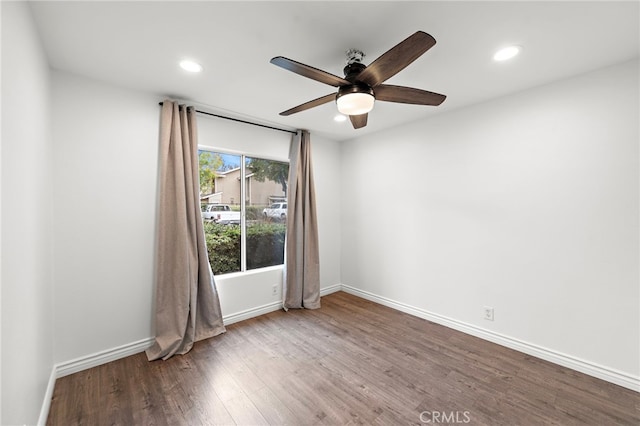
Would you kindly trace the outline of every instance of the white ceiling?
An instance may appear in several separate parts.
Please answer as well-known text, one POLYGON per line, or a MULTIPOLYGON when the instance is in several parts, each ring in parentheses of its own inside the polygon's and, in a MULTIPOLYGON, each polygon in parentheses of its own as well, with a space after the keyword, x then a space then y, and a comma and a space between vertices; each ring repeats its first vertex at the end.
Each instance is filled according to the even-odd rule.
POLYGON ((639 2, 518 2, 363 2, 266 2, 146 2, 62 2, 32 2, 32 10, 52 67, 122 86, 190 102, 203 109, 289 128, 303 128, 339 140, 348 139, 453 109, 477 103, 577 74, 639 57, 639 2), (332 120, 337 112, 335 104, 330 103, 287 117, 278 116, 280 112, 312 99, 334 92, 334 88, 284 70, 269 63, 273 56, 284 56, 341 76, 347 48, 358 48, 366 52, 365 65, 417 30, 424 30, 437 40, 437 44, 412 64, 386 82, 447 94, 447 99, 440 107, 433 107, 377 102, 366 128, 354 130, 349 122, 337 123, 332 120), (522 53, 510 63, 495 63, 491 56, 498 47, 515 43, 523 47, 522 53), (206 68, 200 75, 189 75, 176 65, 182 58, 194 58, 206 68))

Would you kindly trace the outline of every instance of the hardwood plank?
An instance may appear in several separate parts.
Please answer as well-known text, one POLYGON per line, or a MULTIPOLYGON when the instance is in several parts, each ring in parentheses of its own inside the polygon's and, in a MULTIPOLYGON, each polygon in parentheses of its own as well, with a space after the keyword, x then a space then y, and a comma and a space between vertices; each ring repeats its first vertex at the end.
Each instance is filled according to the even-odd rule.
POLYGON ((304 423, 304 419, 301 419, 292 412, 275 394, 272 390, 266 387, 263 387, 249 394, 252 402, 264 417, 268 424, 275 425, 298 425, 304 423))
POLYGON ((128 358, 127 361, 131 361, 131 365, 121 364, 126 366, 126 374, 132 375, 132 383, 136 385, 129 388, 132 396, 131 401, 131 410, 133 414, 133 424, 162 425, 169 425, 171 419, 166 416, 163 408, 167 403, 165 398, 167 394, 155 391, 159 386, 156 374, 144 374, 148 362, 144 354, 139 354, 128 358))
POLYGON ((120 424, 125 425, 262 424, 293 425, 422 424, 420 416, 435 415, 450 422, 452 414, 475 425, 601 425, 605 424, 640 425, 640 394, 577 372, 339 291, 323 298, 321 309, 280 311, 230 325, 225 334, 197 343, 189 354, 149 363, 143 353, 59 379, 56 383, 47 425, 85 425, 120 424))

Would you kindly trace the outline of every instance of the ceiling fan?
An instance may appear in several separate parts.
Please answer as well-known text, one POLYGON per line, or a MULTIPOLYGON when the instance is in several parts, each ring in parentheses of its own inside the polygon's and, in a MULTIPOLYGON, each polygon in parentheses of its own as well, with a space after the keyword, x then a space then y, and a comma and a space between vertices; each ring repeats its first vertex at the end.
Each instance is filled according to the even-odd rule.
POLYGON ((347 50, 347 64, 344 69, 344 78, 281 56, 272 58, 270 63, 303 76, 338 88, 337 92, 312 100, 280 113, 283 117, 312 108, 335 100, 339 111, 348 116, 355 130, 367 125, 368 112, 372 110, 375 100, 400 103, 438 106, 446 99, 445 95, 409 87, 381 84, 402 70, 435 45, 436 41, 432 36, 422 31, 418 31, 383 54, 368 66, 361 63, 365 53, 355 49, 347 50))

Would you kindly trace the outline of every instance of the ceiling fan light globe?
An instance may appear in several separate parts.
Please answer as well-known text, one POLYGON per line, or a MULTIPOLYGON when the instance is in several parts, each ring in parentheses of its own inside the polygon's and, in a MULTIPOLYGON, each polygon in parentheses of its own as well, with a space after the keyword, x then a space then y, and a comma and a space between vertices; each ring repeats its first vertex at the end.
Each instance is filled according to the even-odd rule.
POLYGON ((336 101, 339 112, 346 115, 358 115, 365 114, 371 111, 373 108, 375 100, 374 96, 369 93, 349 93, 338 97, 336 101))

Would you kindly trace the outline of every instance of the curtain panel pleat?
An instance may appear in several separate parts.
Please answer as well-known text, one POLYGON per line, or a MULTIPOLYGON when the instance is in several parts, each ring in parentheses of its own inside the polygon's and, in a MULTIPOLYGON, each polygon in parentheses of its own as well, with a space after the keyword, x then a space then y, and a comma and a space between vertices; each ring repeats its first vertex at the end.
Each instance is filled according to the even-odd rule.
POLYGON ((320 307, 319 251, 315 193, 312 163, 310 134, 306 131, 299 131, 292 139, 290 154, 287 225, 285 251, 283 309, 296 308, 316 309, 320 307))
POLYGON ((180 106, 174 102, 165 100, 162 107, 160 133, 159 195, 156 252, 156 295, 155 318, 156 337, 153 346, 146 351, 149 360, 167 359, 176 354, 186 354, 192 347, 194 342, 221 334, 225 331, 217 290, 209 262, 200 210, 198 145, 195 108, 180 106))

